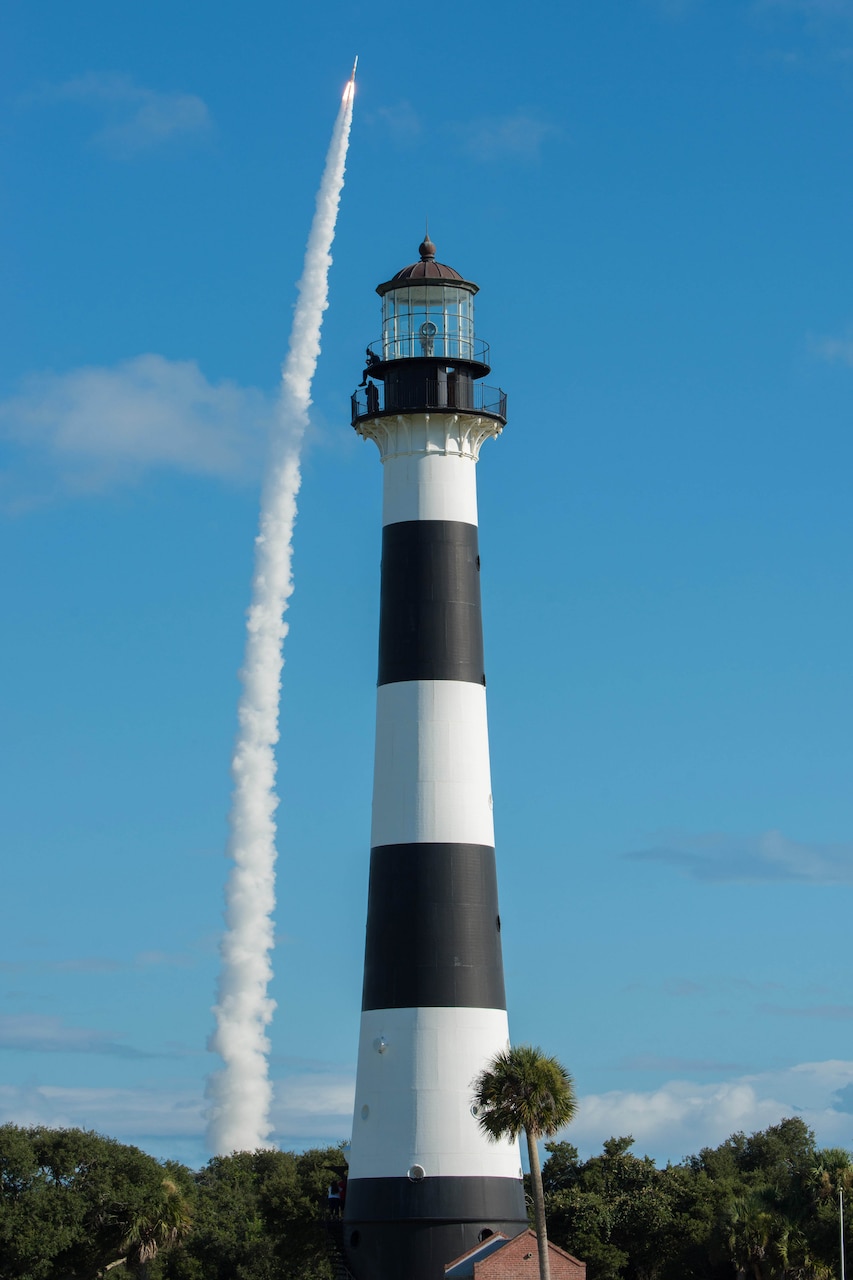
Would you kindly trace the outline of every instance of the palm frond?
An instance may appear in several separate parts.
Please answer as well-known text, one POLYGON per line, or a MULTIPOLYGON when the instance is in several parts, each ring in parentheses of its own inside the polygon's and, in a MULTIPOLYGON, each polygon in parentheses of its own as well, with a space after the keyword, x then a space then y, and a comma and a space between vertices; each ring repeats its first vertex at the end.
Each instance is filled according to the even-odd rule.
POLYGON ((571 1075, 556 1058, 545 1055, 540 1048, 521 1044, 499 1053, 474 1081, 474 1100, 478 1123, 485 1134, 493 1141, 509 1138, 515 1141, 523 1131, 535 1137, 552 1136, 570 1122, 575 1113, 577 1104, 571 1075))

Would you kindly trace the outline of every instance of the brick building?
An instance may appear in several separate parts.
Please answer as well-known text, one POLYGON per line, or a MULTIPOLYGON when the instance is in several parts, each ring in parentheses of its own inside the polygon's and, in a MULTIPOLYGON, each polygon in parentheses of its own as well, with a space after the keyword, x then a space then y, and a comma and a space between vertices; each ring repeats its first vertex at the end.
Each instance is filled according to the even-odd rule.
MULTIPOLYGON (((494 1234, 446 1266, 445 1273, 447 1280, 538 1280, 539 1272, 537 1242, 535 1232, 529 1230, 511 1239, 499 1233, 494 1234)), ((551 1280, 586 1280, 586 1264, 549 1241, 549 1253, 551 1280)))

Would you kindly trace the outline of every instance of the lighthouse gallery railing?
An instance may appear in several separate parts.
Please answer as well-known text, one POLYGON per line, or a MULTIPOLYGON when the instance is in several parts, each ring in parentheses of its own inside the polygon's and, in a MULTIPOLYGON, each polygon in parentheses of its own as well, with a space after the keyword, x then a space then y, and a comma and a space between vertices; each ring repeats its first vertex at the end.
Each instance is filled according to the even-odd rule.
POLYGON ((417 404, 400 404, 386 405, 385 389, 382 384, 372 384, 366 389, 359 388, 351 395, 351 421, 353 426, 360 419, 388 412, 411 412, 429 410, 480 412, 506 420, 507 395, 502 389, 478 383, 463 382, 455 384, 451 381, 426 379, 420 384, 417 404))

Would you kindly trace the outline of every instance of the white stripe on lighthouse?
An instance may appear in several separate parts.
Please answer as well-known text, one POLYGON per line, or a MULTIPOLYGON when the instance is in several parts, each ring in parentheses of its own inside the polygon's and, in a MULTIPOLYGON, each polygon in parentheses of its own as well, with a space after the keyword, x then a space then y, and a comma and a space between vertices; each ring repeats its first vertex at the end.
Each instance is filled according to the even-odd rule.
POLYGON ((385 458, 385 477, 383 491, 383 525, 410 520, 450 520, 477 525, 477 501, 474 459, 460 454, 398 454, 385 458))
POLYGON ((485 687, 468 682, 413 680, 383 685, 378 688, 372 831, 371 846, 423 842, 456 842, 494 847, 494 837, 485 687))
POLYGON ((472 1111, 472 1081, 494 1055, 508 1046, 508 1022, 505 1010, 460 1008, 368 1010, 362 1014, 350 1178, 406 1178, 412 1165, 421 1165, 427 1177, 503 1177, 516 1179, 520 1176, 518 1143, 490 1143, 483 1134, 472 1111))
POLYGON ((497 420, 470 413, 433 413, 402 413, 365 422, 358 427, 360 434, 376 442, 385 470, 383 492, 383 525, 414 519, 430 520, 453 520, 477 525, 477 504, 475 466, 483 441, 501 434, 502 426, 497 420))

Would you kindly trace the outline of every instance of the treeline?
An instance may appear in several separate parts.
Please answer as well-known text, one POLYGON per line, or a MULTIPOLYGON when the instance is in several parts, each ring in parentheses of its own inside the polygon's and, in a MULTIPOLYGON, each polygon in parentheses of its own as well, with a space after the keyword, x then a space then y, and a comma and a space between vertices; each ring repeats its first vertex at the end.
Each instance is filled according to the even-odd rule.
POLYGON ((678 1164, 659 1169, 653 1160, 631 1154, 632 1138, 610 1138, 601 1154, 580 1162, 576 1148, 564 1141, 545 1145, 550 1155, 543 1167, 549 1238, 588 1263, 588 1280, 829 1280, 840 1275, 839 1188, 853 1189, 853 1163, 848 1152, 837 1148, 817 1149, 813 1135, 800 1118, 792 1118, 750 1136, 737 1133, 715 1148, 708 1148, 678 1164))
POLYGON ((177 1162, 160 1162, 138 1149, 89 1131, 0 1126, 0 1280, 92 1280, 107 1275, 118 1278, 131 1274, 143 1280, 333 1280, 334 1248, 325 1223, 327 1189, 346 1167, 340 1147, 298 1154, 267 1150, 215 1158, 195 1174, 177 1162))
MULTIPOLYGON (((146 1280, 333 1280, 335 1247, 326 1222, 326 1191, 346 1167, 342 1150, 335 1147, 303 1153, 262 1151, 215 1158, 197 1173, 176 1162, 160 1162, 136 1148, 88 1131, 0 1126, 0 1280, 93 1280, 130 1274, 146 1280)), ((549 1143, 543 1172, 551 1240, 588 1262, 588 1280, 828 1280, 839 1275, 838 1187, 853 1189, 853 1164, 845 1150, 816 1148, 812 1132, 796 1117, 748 1137, 741 1133, 678 1164, 659 1169, 653 1160, 631 1154, 631 1137, 609 1139, 601 1153, 583 1162, 569 1142, 549 1143)))

